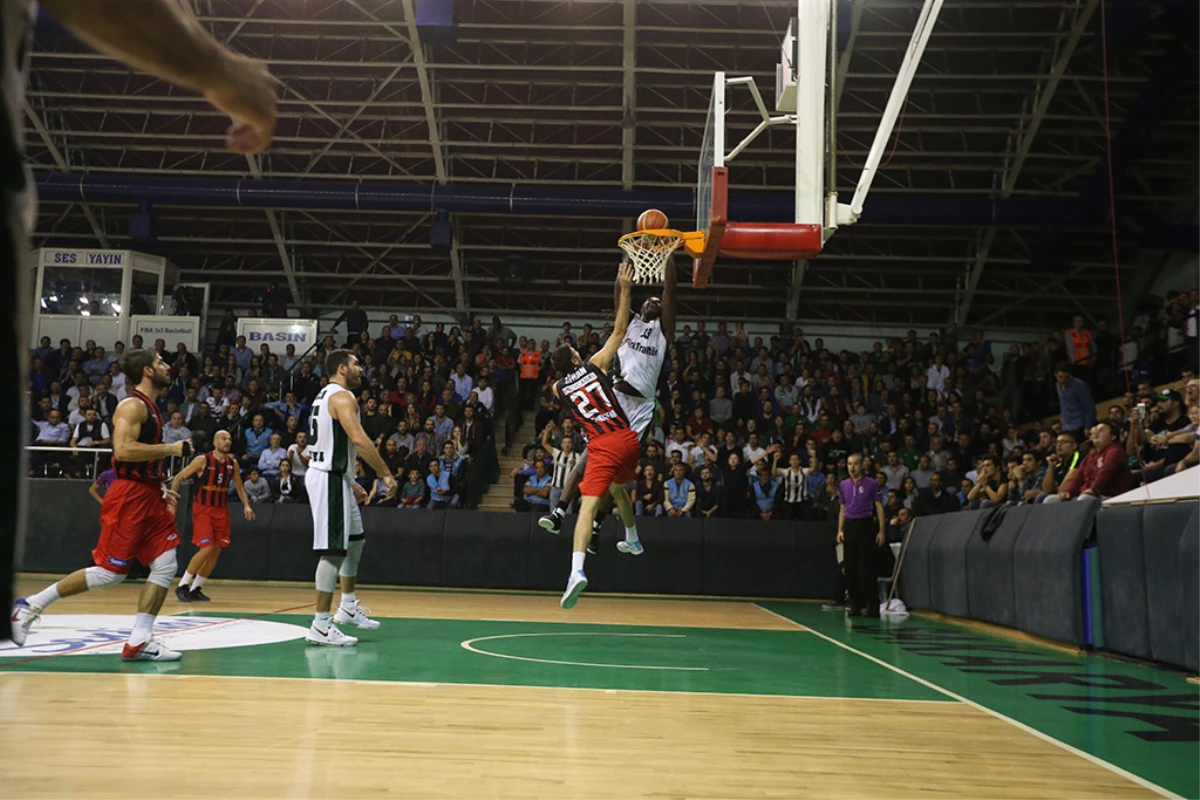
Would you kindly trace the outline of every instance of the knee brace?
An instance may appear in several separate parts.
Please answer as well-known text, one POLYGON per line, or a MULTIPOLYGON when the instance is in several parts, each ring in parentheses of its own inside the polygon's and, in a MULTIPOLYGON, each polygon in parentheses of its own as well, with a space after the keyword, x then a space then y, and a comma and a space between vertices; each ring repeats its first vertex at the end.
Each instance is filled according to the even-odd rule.
POLYGON ((347 541, 347 555, 342 563, 339 571, 339 575, 345 577, 356 577, 358 568, 365 543, 365 539, 347 541))
POLYGON ((146 580, 150 583, 168 589, 177 571, 177 548, 173 548, 155 558, 149 566, 150 573, 146 580))
POLYGON ((126 574, 113 572, 104 568, 96 566, 91 566, 85 569, 85 578, 88 589, 91 590, 117 584, 123 581, 127 576, 126 574))
POLYGON ((344 557, 321 556, 317 566, 315 580, 316 591, 332 594, 337 585, 339 567, 344 561, 344 557))

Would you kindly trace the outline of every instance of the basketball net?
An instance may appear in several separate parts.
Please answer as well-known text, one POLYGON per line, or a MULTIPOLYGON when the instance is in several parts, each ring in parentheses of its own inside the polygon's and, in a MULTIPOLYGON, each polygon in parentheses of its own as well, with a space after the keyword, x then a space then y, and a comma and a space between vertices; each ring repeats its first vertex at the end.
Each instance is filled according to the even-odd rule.
POLYGON ((619 239, 619 245, 627 255, 634 268, 634 282, 641 284, 664 281, 666 266, 675 250, 684 242, 684 237, 678 231, 665 230, 641 231, 628 234, 619 239))

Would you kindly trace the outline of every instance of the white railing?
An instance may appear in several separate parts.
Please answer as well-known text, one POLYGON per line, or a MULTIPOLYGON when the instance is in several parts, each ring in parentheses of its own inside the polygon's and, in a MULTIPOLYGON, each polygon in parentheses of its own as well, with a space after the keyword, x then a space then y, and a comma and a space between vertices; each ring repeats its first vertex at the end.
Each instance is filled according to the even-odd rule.
MULTIPOLYGON (((29 465, 33 472, 33 477, 71 478, 70 472, 81 471, 85 474, 78 479, 93 479, 102 472, 100 465, 103 458, 111 458, 113 451, 111 447, 68 446, 29 445, 24 448, 30 454, 29 465), (41 456, 36 454, 49 454, 41 456)), ((182 466, 180 456, 172 456, 164 459, 167 477, 172 477, 182 466)))

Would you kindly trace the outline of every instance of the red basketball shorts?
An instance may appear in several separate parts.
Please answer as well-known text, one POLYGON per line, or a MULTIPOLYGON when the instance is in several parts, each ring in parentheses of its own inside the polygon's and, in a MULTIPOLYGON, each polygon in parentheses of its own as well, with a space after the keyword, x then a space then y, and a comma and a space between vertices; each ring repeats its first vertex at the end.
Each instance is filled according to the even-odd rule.
POLYGON ((602 496, 607 493, 613 483, 625 483, 635 479, 640 455, 640 444, 637 434, 629 428, 593 438, 587 443, 587 461, 584 476, 579 485, 581 496, 602 496))
POLYGON ((230 544, 231 522, 228 507, 210 506, 193 504, 193 532, 192 543, 197 547, 203 548, 215 545, 226 549, 230 544))
POLYGON ((167 505, 160 485, 127 480, 116 480, 104 496, 101 512, 101 534, 97 545, 92 553, 95 565, 122 574, 128 573, 132 560, 136 559, 147 566, 162 554, 178 546, 180 539, 174 517, 167 505))

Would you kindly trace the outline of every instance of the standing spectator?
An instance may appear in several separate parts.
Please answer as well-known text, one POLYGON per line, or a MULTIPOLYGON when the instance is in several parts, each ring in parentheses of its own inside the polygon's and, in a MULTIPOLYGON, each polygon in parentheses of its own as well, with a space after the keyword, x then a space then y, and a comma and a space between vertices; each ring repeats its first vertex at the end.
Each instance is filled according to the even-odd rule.
POLYGON ((445 509, 457 507, 458 497, 452 494, 450 481, 451 475, 441 469, 441 462, 436 459, 430 463, 429 473, 426 479, 426 483, 429 488, 429 509, 445 509))
POLYGON ((1055 367, 1055 375, 1061 415, 1061 423, 1062 431, 1072 435, 1077 441, 1081 441, 1086 430, 1096 423, 1095 404, 1087 384, 1082 380, 1073 376, 1065 362, 1055 367))
POLYGON ((764 465, 760 465, 750 483, 751 488, 754 493, 754 498, 757 508, 759 519, 766 521, 773 518, 776 492, 779 485, 773 480, 771 471, 764 465))
POLYGON ((546 451, 551 455, 553 469, 551 487, 549 498, 551 508, 557 508, 564 490, 567 477, 574 468, 580 456, 576 450, 574 437, 564 435, 559 443, 561 447, 554 447, 550 442, 550 434, 553 428, 553 424, 549 424, 543 432, 542 443, 546 451))
POLYGON ((533 464, 534 474, 528 477, 521 489, 522 496, 514 500, 513 507, 519 511, 531 511, 535 513, 546 512, 550 509, 549 501, 552 478, 547 472, 546 461, 542 458, 537 458, 533 464))
POLYGON ((714 472, 712 467, 706 465, 700 470, 698 483, 696 485, 696 502, 693 509, 697 514, 707 518, 717 515, 719 511, 719 501, 720 487, 714 479, 714 472))
MULTIPOLYGON (((330 333, 336 334, 341 323, 345 320, 347 329, 347 347, 360 340, 362 333, 368 331, 368 320, 366 312, 360 309, 359 301, 353 300, 349 309, 344 310, 334 322, 330 333)), ((285 364, 285 368, 290 368, 285 364)))
POLYGON ((1085 328, 1083 316, 1077 315, 1073 319, 1073 326, 1065 332, 1064 341, 1066 356, 1071 364, 1082 369, 1090 369, 1094 352, 1093 335, 1085 328))
POLYGON ((844 545, 844 559, 847 587, 851 598, 849 616, 879 617, 877 578, 877 549, 885 544, 885 520, 880 487, 874 479, 862 475, 863 457, 856 452, 848 458, 847 465, 850 475, 839 487, 840 510, 838 520, 837 542, 844 545))
POLYGON ((110 468, 97 475, 95 479, 89 487, 89 493, 99 504, 103 505, 103 497, 111 485, 116 479, 116 474, 115 469, 110 468))
POLYGON ((779 469, 777 474, 778 482, 782 488, 782 500, 781 519, 798 520, 810 518, 807 488, 808 477, 815 471, 817 465, 813 464, 808 468, 803 468, 800 454, 794 452, 789 455, 788 467, 779 469))
POLYGON ((1106 420, 1098 423, 1092 428, 1092 450, 1084 459, 1080 467, 1058 494, 1046 498, 1045 503, 1059 502, 1076 498, 1096 501, 1121 494, 1133 488, 1133 480, 1124 449, 1119 443, 1118 434, 1113 425, 1106 420))

